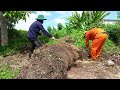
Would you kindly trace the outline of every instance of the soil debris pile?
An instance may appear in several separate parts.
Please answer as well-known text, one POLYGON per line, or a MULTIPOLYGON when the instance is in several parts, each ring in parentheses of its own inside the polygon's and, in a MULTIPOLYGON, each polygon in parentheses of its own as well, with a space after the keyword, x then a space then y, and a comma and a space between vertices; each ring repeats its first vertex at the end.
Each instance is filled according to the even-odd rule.
POLYGON ((21 78, 34 79, 66 79, 67 77, 67 72, 70 68, 71 67, 75 64, 73 63, 80 58, 80 52, 78 48, 71 44, 65 43, 60 43, 62 44, 46 45, 35 50, 30 60, 30 65, 26 67, 23 67, 18 77, 16 78, 20 78, 23 79, 21 78))

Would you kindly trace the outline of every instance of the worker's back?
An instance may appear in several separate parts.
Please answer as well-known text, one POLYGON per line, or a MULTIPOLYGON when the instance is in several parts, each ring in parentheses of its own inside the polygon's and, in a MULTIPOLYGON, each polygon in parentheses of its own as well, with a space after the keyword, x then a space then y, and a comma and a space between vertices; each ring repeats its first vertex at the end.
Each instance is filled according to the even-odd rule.
POLYGON ((86 33, 86 36, 89 36, 89 40, 92 40, 97 37, 97 36, 101 34, 101 32, 105 32, 103 29, 99 28, 94 28, 90 30, 86 33))
POLYGON ((36 21, 34 22, 33 22, 29 28, 28 35, 29 38, 37 38, 38 36, 39 31, 40 27, 39 29, 38 25, 42 25, 43 24, 37 21, 36 21))
POLYGON ((102 32, 106 32, 104 30, 100 28, 96 28, 97 34, 96 32, 96 36, 100 35, 102 32))

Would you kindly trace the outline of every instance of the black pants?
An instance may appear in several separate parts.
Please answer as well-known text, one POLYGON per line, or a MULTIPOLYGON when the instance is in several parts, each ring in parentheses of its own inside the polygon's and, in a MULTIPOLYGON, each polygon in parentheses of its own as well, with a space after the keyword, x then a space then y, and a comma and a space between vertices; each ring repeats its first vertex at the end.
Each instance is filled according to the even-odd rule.
POLYGON ((30 49, 31 53, 33 53, 34 49, 42 46, 42 45, 38 38, 29 38, 27 39, 31 42, 32 46, 31 51, 30 49))

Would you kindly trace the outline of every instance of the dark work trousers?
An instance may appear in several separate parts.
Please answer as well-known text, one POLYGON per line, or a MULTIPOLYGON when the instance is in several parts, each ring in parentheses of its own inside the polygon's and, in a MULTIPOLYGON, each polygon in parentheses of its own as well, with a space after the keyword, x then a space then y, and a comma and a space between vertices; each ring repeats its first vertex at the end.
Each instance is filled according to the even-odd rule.
POLYGON ((32 46, 31 51, 30 49, 31 53, 33 53, 34 49, 35 49, 42 46, 42 44, 38 38, 29 38, 27 39, 31 42, 32 46))

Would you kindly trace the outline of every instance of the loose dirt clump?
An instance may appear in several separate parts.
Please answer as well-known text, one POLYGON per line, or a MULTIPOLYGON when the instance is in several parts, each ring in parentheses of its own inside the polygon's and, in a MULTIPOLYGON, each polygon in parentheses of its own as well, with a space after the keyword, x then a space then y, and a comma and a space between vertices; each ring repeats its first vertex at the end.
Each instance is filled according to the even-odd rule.
POLYGON ((79 54, 79 49, 73 45, 66 43, 62 43, 60 44, 50 45, 46 45, 35 50, 30 60, 28 61, 30 61, 30 65, 26 67, 23 67, 20 74, 15 78, 19 78, 36 79, 66 79, 67 77, 67 72, 70 68, 71 67, 73 66, 75 61, 80 58, 79 54))

